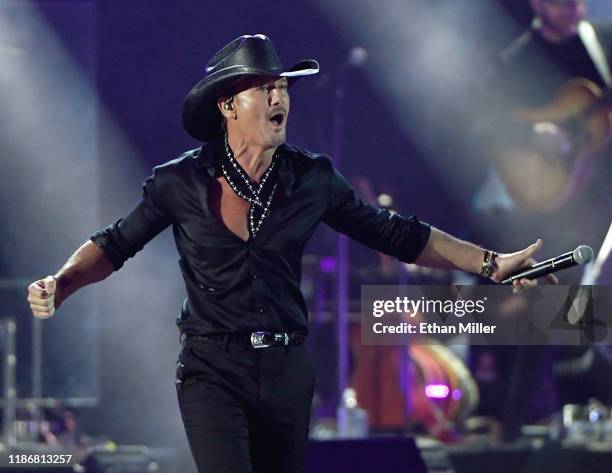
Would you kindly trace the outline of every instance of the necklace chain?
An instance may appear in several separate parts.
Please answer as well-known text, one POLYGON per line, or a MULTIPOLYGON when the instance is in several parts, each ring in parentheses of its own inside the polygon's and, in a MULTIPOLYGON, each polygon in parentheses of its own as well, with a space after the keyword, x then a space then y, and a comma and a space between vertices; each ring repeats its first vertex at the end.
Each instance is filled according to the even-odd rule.
POLYGON ((227 157, 234 171, 238 176, 246 188, 241 190, 240 185, 233 180, 228 170, 222 161, 221 167, 224 177, 234 192, 240 197, 250 203, 248 223, 250 232, 253 237, 257 234, 265 218, 269 213, 270 207, 278 182, 275 182, 267 199, 262 203, 262 192, 267 181, 275 168, 278 152, 274 155, 270 165, 262 177, 260 183, 254 186, 244 170, 242 168, 233 155, 228 143, 227 134, 225 136, 225 149, 227 157), (255 214, 257 209, 262 212, 258 219, 255 214))

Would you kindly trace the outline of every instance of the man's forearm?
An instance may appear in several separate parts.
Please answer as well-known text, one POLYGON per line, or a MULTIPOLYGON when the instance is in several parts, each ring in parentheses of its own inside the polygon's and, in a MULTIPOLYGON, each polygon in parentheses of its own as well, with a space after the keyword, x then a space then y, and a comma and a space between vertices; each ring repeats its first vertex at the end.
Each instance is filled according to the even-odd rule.
POLYGON ((114 269, 112 264, 102 249, 91 241, 87 241, 75 252, 55 275, 57 282, 56 308, 68 297, 83 286, 103 280, 111 274, 114 269))
POLYGON ((472 273, 479 273, 481 269, 484 257, 484 253, 483 249, 471 243, 460 240, 442 231, 432 227, 430 236, 426 246, 415 262, 416 264, 429 267, 448 269, 458 269, 472 273))

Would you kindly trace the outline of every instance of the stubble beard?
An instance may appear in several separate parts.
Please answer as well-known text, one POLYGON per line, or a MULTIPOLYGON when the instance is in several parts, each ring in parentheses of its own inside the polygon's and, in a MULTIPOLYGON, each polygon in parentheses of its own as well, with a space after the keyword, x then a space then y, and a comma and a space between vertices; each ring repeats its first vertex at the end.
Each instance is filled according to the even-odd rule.
POLYGON ((284 129, 280 132, 274 132, 270 138, 270 145, 273 147, 277 147, 285 143, 286 137, 286 130, 284 129))

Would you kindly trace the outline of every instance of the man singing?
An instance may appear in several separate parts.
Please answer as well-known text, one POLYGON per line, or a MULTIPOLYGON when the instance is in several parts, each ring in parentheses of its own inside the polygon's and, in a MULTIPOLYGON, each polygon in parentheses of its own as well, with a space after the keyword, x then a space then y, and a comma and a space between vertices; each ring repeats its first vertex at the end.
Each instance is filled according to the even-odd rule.
MULTIPOLYGON (((484 275, 497 282, 519 268, 533 263, 532 254, 542 245, 540 241, 514 254, 497 254, 459 240, 418 220, 376 209, 363 202, 327 158, 284 143, 290 105, 288 89, 298 77, 318 73, 318 63, 313 60, 303 61, 288 69, 284 68, 269 39, 262 34, 237 38, 215 54, 206 67, 206 76, 187 94, 182 119, 188 133, 206 144, 154 169, 153 175, 144 182, 142 198, 125 217, 93 235, 56 274, 30 284, 28 300, 35 317, 49 318, 68 296, 87 284, 103 280, 165 228, 172 226, 188 295, 178 324, 185 338, 179 360, 176 383, 181 415, 199 473, 300 472, 303 468, 314 383, 312 364, 302 344, 308 334, 307 311, 300 287, 303 248, 321 221, 367 246, 405 261, 434 267, 455 268, 484 275)), ((535 281, 515 281, 515 291, 533 285, 535 281)))

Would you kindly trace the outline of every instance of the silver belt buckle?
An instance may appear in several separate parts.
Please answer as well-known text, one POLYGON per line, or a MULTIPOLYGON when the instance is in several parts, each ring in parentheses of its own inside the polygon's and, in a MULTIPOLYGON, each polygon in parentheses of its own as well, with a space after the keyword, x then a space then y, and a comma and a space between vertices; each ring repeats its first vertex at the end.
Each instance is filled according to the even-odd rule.
POLYGON ((251 339, 250 339, 252 347, 256 349, 269 347, 270 345, 269 343, 265 343, 265 337, 267 332, 260 331, 258 332, 252 332, 251 335, 251 339))
POLYGON ((273 334, 274 338, 274 343, 279 342, 286 346, 289 345, 289 337, 288 333, 275 333, 273 334))

